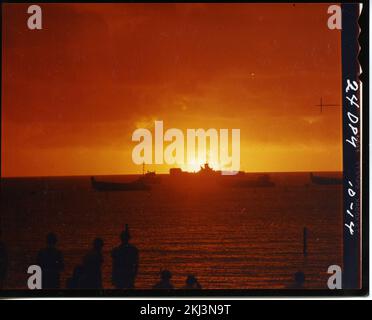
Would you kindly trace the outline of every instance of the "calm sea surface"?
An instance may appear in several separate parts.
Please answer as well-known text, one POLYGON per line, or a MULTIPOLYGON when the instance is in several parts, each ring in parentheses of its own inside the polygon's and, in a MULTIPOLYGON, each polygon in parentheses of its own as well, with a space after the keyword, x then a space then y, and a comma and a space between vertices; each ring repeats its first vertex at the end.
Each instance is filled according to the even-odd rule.
MULTIPOLYGON (((45 237, 48 232, 55 232, 59 238, 59 246, 65 256, 65 270, 62 277, 63 285, 89 248, 94 237, 101 237, 105 240, 103 274, 104 286, 111 289, 111 250, 120 243, 119 235, 127 222, 130 227, 132 242, 140 250, 140 265, 136 288, 151 288, 158 279, 159 271, 167 267, 173 274, 173 282, 176 287, 183 287, 187 274, 195 274, 204 288, 213 289, 284 288, 290 285, 294 273, 300 269, 306 273, 306 288, 326 288, 328 265, 342 263, 342 186, 317 186, 311 185, 308 173, 270 174, 271 179, 277 183, 275 187, 234 189, 219 187, 197 186, 193 188, 167 183, 165 176, 160 185, 154 185, 150 192, 95 192, 91 187, 89 177, 53 178, 22 178, 2 180, 1 225, 4 241, 8 248, 10 259, 9 273, 6 288, 26 288, 27 267, 34 262, 38 250, 44 246, 45 237), (305 225, 308 229, 308 257, 302 255, 302 233, 305 225)), ((128 177, 103 177, 107 180, 134 180, 128 177)))

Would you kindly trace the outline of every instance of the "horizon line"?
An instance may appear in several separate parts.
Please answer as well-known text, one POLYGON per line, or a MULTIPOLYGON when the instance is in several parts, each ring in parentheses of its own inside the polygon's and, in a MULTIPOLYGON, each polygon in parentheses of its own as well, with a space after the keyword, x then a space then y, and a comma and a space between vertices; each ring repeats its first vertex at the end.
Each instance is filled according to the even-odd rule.
MULTIPOLYGON (((102 173, 96 174, 73 174, 67 175, 69 174, 51 175, 12 175, 6 176, 0 175, 0 179, 19 178, 61 178, 66 177, 64 178, 75 177, 90 177, 95 176, 93 177, 106 176, 134 176, 143 175, 143 173, 106 173, 108 174, 102 173)), ((259 174, 267 173, 265 174, 276 173, 283 173, 281 174, 290 173, 342 173, 344 170, 320 170, 316 171, 312 170, 297 170, 295 171, 241 171, 247 174, 256 174, 261 173, 259 174)), ((158 175, 170 175, 169 171, 168 173, 155 173, 158 175)), ((187 172, 189 171, 184 171, 187 172)), ((189 172, 192 173, 194 172, 189 172)))

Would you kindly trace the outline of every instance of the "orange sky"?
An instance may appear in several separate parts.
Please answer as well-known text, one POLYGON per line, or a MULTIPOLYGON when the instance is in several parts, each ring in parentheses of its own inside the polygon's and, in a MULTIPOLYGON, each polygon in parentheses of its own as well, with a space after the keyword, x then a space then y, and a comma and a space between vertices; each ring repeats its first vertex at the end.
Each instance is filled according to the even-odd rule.
MULTIPOLYGON (((43 12, 43 30, 28 30, 27 25, 27 4, 3 4, 2 139, 2 176, 82 175, 141 173, 142 167, 132 164, 131 153, 135 143, 131 141, 131 133, 139 126, 150 126, 155 119, 164 120, 165 128, 241 128, 241 169, 247 171, 330 171, 342 169, 341 121, 341 107, 330 107, 321 114, 315 106, 322 95, 324 103, 341 104, 341 44, 340 31, 327 29, 327 4, 60 4, 41 4, 43 12)), ((148 166, 158 172, 167 172, 168 166, 148 166)))

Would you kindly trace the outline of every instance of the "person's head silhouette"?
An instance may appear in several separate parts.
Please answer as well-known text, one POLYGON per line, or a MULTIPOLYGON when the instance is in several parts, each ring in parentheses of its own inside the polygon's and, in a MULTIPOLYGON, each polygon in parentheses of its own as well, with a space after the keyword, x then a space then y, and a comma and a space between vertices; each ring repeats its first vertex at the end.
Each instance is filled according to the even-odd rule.
POLYGON ((128 244, 130 239, 130 236, 128 224, 125 225, 125 229, 121 234, 121 240, 123 244, 128 244))
POLYGON ((58 239, 57 241, 57 236, 53 233, 49 233, 47 236, 46 243, 47 241, 47 246, 50 247, 55 247, 57 243, 58 239))
POLYGON ((94 250, 99 251, 101 251, 104 245, 104 241, 100 238, 95 238, 93 242, 93 246, 94 250))
POLYGON ((167 270, 162 270, 160 274, 160 277, 163 282, 169 282, 172 277, 172 273, 170 271, 166 269, 167 270))
POLYGON ((186 279, 186 285, 191 287, 195 285, 197 281, 196 277, 193 275, 188 275, 186 279))
POLYGON ((299 271, 294 274, 294 278, 296 286, 301 287, 302 287, 305 281, 305 274, 301 271, 299 271))

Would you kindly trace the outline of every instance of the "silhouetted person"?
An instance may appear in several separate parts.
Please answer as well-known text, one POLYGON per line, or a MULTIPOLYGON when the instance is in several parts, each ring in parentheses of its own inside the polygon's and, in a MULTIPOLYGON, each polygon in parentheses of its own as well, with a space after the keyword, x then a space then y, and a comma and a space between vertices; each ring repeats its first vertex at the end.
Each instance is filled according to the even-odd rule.
POLYGON ((102 289, 102 276, 101 267, 103 263, 103 259, 102 250, 104 243, 101 238, 96 238, 93 242, 93 247, 91 251, 84 257, 83 264, 83 271, 82 284, 83 288, 92 289, 102 289))
POLYGON ((47 236, 47 247, 39 251, 37 258, 37 264, 41 267, 42 273, 42 289, 56 289, 60 287, 60 274, 64 267, 63 255, 56 247, 57 242, 57 238, 55 234, 49 233, 47 236))
POLYGON ((125 230, 121 234, 121 245, 113 249, 112 254, 111 253, 113 262, 112 267, 112 282, 115 287, 121 289, 129 289, 134 288, 136 276, 137 276, 138 268, 139 257, 138 250, 134 245, 129 244, 130 237, 128 225, 126 225, 125 230))
POLYGON ((289 287, 289 289, 303 289, 303 288, 305 281, 305 274, 301 271, 299 271, 294 274, 294 281, 289 287))
POLYGON ((172 273, 168 270, 162 270, 160 274, 160 281, 152 287, 155 289, 174 289, 174 287, 170 280, 171 280, 172 276, 172 273))
POLYGON ((83 266, 79 265, 75 267, 73 273, 71 277, 67 279, 66 284, 67 289, 80 289, 83 287, 81 283, 82 282, 83 274, 83 266))
POLYGON ((202 287, 195 276, 193 275, 188 275, 186 279, 186 282, 184 287, 182 288, 185 289, 202 289, 202 287))
POLYGON ((3 288, 5 280, 7 274, 8 264, 8 254, 4 243, 0 241, 0 289, 3 288))

